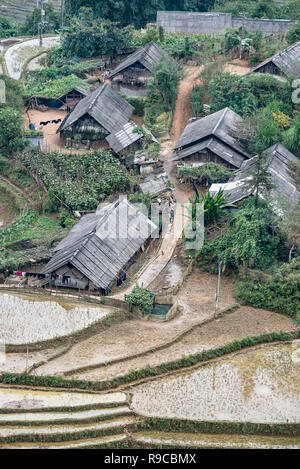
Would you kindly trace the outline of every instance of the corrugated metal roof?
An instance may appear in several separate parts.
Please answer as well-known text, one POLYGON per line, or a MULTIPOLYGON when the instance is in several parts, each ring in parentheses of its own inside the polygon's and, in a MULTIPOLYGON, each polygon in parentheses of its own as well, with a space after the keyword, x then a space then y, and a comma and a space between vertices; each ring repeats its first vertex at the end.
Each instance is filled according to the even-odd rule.
POLYGON ((166 183, 166 181, 164 177, 158 177, 156 178, 150 177, 145 180, 145 182, 140 184, 139 186, 141 190, 144 194, 148 194, 148 193, 152 196, 156 195, 160 193, 168 190, 169 188, 166 183))
POLYGON ((269 58, 260 64, 256 67, 252 69, 252 72, 259 72, 261 68, 271 62, 275 64, 280 70, 284 75, 289 76, 300 77, 300 41, 299 41, 281 52, 269 58))
POLYGON ((72 112, 68 115, 59 128, 57 132, 58 133, 73 125, 79 119, 86 114, 90 115, 93 118, 110 133, 118 130, 127 123, 135 109, 127 101, 118 94, 114 92, 108 84, 104 84, 78 103, 72 112))
POLYGON ((42 274, 49 274, 53 272, 67 264, 71 264, 90 280, 96 287, 105 289, 116 277, 138 250, 158 227, 124 198, 106 207, 99 212, 84 216, 75 226, 68 235, 57 247, 53 257, 43 270, 42 274))
POLYGON ((120 73, 127 68, 138 62, 139 62, 148 70, 152 73, 154 70, 155 65, 159 62, 162 56, 168 56, 168 54, 161 49, 156 43, 152 41, 143 47, 139 49, 128 57, 111 73, 111 77, 115 76, 120 73))
POLYGON ((133 143, 137 141, 144 136, 140 133, 134 131, 138 126, 134 122, 130 121, 123 126, 120 130, 113 134, 109 135, 106 139, 110 146, 114 151, 116 153, 118 153, 133 143))

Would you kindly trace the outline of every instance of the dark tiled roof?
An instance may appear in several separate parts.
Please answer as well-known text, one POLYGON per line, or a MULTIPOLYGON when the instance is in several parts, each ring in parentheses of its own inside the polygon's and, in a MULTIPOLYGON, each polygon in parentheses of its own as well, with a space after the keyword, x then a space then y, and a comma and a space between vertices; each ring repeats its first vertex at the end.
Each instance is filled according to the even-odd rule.
POLYGON ((156 226, 152 222, 125 199, 123 199, 108 206, 94 214, 84 216, 75 226, 64 240, 56 247, 54 256, 42 271, 43 274, 49 274, 66 265, 71 264, 90 280, 96 287, 105 289, 126 266, 128 262, 155 230, 156 226))
POLYGON ((299 41, 281 52, 269 58, 260 64, 256 67, 251 70, 254 72, 258 72, 264 66, 271 62, 275 64, 285 76, 289 76, 300 77, 300 41, 299 41))
POLYGON ((244 159, 249 157, 235 136, 242 121, 241 117, 229 108, 225 108, 215 113, 202 118, 188 124, 181 136, 174 146, 174 152, 172 156, 172 160, 177 160, 184 158, 207 148, 214 152, 223 159, 229 162, 234 166, 239 168, 244 159))
POLYGON ((145 46, 141 48, 132 54, 128 57, 112 72, 111 77, 115 76, 134 64, 138 62, 140 63, 148 70, 152 73, 156 64, 158 63, 163 55, 168 56, 155 42, 150 42, 145 46))
POLYGON ((57 132, 61 132, 71 126, 86 114, 90 115, 93 118, 110 133, 120 129, 123 125, 127 123, 135 109, 127 101, 118 94, 114 92, 108 84, 104 84, 97 89, 92 93, 83 99, 76 105, 74 109, 66 118, 61 125, 57 132))

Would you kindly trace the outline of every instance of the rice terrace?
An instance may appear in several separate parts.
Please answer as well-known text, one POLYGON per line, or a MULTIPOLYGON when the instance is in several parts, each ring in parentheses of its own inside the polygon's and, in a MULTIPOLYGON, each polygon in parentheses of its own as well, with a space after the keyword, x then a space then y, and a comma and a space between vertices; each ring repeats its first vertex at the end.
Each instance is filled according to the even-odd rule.
POLYGON ((152 2, 79 0, 17 1, 0 4, 0 449, 99 449, 105 463, 140 464, 141 455, 177 455, 200 459, 200 450, 223 449, 300 449, 300 109, 297 97, 300 74, 300 6, 296 0, 197 0, 152 2))

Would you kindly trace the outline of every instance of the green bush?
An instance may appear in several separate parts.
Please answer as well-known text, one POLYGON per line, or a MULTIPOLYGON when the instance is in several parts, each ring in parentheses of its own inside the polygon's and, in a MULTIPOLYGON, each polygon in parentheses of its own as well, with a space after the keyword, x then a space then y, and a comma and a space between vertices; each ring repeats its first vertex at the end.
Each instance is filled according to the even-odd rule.
POLYGON ((131 307, 136 307, 141 313, 146 314, 151 314, 153 306, 153 301, 155 297, 155 293, 150 290, 151 289, 142 288, 137 285, 133 289, 131 293, 125 296, 125 300, 128 301, 131 307))
POLYGON ((292 44, 300 40, 300 21, 299 21, 291 28, 290 28, 286 35, 286 37, 288 44, 292 44))
POLYGON ((209 162, 211 163, 205 163, 201 166, 191 167, 186 166, 182 167, 178 166, 178 171, 179 177, 191 182, 201 185, 206 186, 210 185, 214 183, 224 183, 228 181, 231 175, 231 172, 221 165, 209 162))
POLYGON ((239 301, 243 301, 257 308, 262 308, 288 315, 300 322, 300 256, 291 262, 291 264, 286 264, 280 269, 278 273, 271 277, 265 279, 260 276, 252 278, 248 277, 241 280, 237 285, 235 289, 236 296, 239 301))
POLYGON ((134 108, 134 114, 143 118, 145 110, 146 100, 145 98, 135 97, 124 96, 124 97, 134 108))
POLYGON ((203 99, 202 87, 200 85, 196 85, 193 89, 191 95, 191 100, 192 114, 194 117, 198 117, 202 115, 203 109, 202 99, 203 99))

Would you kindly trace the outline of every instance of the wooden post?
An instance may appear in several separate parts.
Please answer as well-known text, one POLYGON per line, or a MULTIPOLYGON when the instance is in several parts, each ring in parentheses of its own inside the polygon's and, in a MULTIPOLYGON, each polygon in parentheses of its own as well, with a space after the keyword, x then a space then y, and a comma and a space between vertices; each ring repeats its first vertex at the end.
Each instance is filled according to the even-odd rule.
POLYGON ((215 315, 215 319, 216 319, 218 315, 219 303, 219 296, 220 288, 221 274, 222 262, 223 261, 219 262, 218 271, 218 277, 216 293, 216 300, 215 315))

